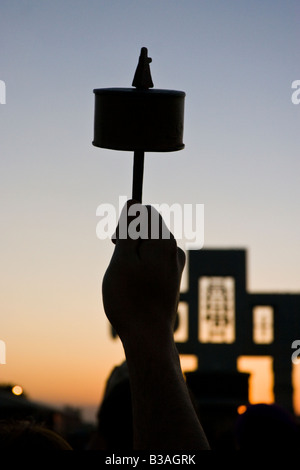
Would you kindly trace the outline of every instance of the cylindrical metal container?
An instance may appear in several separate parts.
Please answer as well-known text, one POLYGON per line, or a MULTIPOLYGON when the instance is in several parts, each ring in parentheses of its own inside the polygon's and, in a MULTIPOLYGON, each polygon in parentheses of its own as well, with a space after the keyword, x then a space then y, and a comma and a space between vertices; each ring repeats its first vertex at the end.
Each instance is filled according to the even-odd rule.
POLYGON ((156 89, 146 90, 130 88, 105 88, 94 90, 95 98, 94 135, 93 145, 104 148, 127 151, 141 150, 147 152, 168 152, 183 149, 184 106, 185 92, 181 91, 156 89))

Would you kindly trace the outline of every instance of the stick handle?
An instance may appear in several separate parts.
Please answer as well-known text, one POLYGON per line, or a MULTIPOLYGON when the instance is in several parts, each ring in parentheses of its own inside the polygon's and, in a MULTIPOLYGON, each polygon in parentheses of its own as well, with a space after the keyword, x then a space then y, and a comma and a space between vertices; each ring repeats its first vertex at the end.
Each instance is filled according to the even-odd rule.
POLYGON ((133 199, 141 203, 142 203, 142 190, 143 182, 144 160, 144 151, 134 151, 133 173, 132 195, 132 199, 133 199))

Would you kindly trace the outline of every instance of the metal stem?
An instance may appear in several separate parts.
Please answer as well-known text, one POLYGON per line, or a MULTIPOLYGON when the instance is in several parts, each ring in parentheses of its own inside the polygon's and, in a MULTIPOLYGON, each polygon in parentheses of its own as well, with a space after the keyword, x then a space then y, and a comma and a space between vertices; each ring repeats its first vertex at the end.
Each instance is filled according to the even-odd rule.
POLYGON ((142 191, 143 181, 144 159, 144 151, 135 151, 134 153, 133 174, 132 195, 132 199, 133 199, 141 203, 142 203, 142 191))

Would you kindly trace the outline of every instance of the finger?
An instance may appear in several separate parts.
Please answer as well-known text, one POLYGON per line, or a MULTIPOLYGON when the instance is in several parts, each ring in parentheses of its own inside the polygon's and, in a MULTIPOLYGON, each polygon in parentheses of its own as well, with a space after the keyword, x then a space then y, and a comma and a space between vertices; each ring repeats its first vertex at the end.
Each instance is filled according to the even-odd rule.
POLYGON ((145 240, 170 239, 174 238, 173 234, 171 233, 161 215, 155 208, 149 205, 145 206, 134 200, 128 200, 123 209, 115 232, 112 238, 113 243, 115 243, 119 240, 130 238, 132 240, 145 240))
POLYGON ((177 263, 177 244, 174 236, 168 228, 160 213, 152 206, 146 205, 148 206, 143 206, 143 216, 141 220, 140 235, 140 242, 137 248, 139 258, 153 262, 153 257, 165 257, 169 253, 177 263))
MULTIPOLYGON (((148 258, 153 251, 158 252, 161 250, 173 251, 173 255, 177 254, 177 246, 175 238, 168 228, 160 213, 153 206, 145 206, 134 200, 128 200, 124 206, 121 212, 120 218, 114 235, 111 240, 116 244, 116 248, 128 251, 134 249, 139 257, 141 256, 140 249, 144 254, 144 250, 149 250, 145 257, 148 258), (156 241, 155 246, 151 244, 156 241)), ((184 266, 184 259, 181 253, 180 258, 181 261, 180 266, 184 266)))
POLYGON ((173 235, 170 231, 160 213, 152 206, 146 206, 148 211, 148 236, 144 238, 153 240, 160 239, 174 239, 173 235))
POLYGON ((130 211, 130 207, 137 203, 137 201, 133 200, 128 200, 125 204, 121 212, 117 227, 111 239, 114 244, 116 244, 123 240, 127 240, 128 238, 128 227, 134 218, 131 214, 130 211))

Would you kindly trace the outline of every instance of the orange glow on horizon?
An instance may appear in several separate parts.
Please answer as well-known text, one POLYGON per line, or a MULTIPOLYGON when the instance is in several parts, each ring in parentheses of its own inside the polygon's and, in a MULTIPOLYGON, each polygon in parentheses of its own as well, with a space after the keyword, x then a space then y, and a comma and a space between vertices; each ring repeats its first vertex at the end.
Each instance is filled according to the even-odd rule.
MULTIPOLYGON (((95 351, 89 351, 89 355, 81 358, 79 352, 76 357, 74 349, 72 358, 68 355, 61 355, 58 362, 53 361, 55 356, 44 357, 42 361, 40 357, 30 357, 31 361, 21 361, 19 355, 10 354, 8 364, 1 366, 1 382, 12 382, 20 384, 30 399, 51 403, 63 404, 80 407, 93 405, 98 406, 102 397, 106 382, 114 366, 120 364, 124 359, 124 353, 120 342, 109 340, 95 351), (105 354, 101 353, 105 348, 105 354)), ((241 356, 238 360, 237 367, 240 372, 247 372, 251 374, 249 380, 249 400, 251 404, 260 403, 274 403, 272 363, 272 358, 268 356, 259 357, 241 356)), ((294 365, 293 370, 293 384, 295 388, 294 399, 294 412, 300 416, 300 365, 294 365)), ((183 372, 197 370, 197 357, 192 355, 180 355, 180 361, 183 372)))

